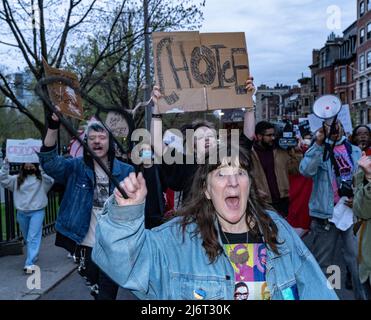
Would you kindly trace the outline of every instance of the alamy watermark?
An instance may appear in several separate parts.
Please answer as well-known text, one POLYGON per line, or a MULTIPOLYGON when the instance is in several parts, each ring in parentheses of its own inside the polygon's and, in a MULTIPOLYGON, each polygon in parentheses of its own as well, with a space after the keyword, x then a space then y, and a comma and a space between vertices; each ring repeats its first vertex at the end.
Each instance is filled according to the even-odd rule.
POLYGON ((171 129, 172 134, 176 136, 179 141, 174 140, 167 144, 164 144, 162 136, 152 141, 151 133, 145 129, 135 129, 131 136, 131 141, 137 143, 131 151, 131 160, 135 165, 146 164, 160 164, 165 163, 169 165, 174 164, 206 164, 217 164, 219 160, 229 156, 233 158, 238 157, 240 130, 236 129, 229 130, 225 129, 221 129, 217 131, 214 129, 199 128, 195 130, 191 129, 186 129, 185 136, 179 129, 171 129), (148 149, 152 150, 153 147, 153 157, 145 159, 142 157, 143 150, 148 149), (228 155, 225 147, 228 143, 229 139, 232 147, 228 155), (176 149, 179 152, 171 152, 176 149))
POLYGON ((327 287, 330 289, 336 289, 340 290, 341 288, 341 270, 339 266, 337 265, 329 265, 326 270, 326 274, 330 276, 327 279, 327 287))
POLYGON ((41 270, 39 266, 35 265, 33 267, 33 272, 27 279, 26 285, 29 290, 35 290, 33 289, 40 290, 41 288, 41 270))

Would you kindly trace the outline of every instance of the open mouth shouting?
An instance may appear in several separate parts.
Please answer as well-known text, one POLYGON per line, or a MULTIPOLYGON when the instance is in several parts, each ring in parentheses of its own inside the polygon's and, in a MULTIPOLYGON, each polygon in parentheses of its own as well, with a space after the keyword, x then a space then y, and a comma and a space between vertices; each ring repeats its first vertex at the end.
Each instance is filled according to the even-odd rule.
POLYGON ((225 201, 224 199, 227 208, 234 211, 237 210, 239 210, 240 206, 240 196, 238 195, 227 195, 229 196, 225 197, 225 201))

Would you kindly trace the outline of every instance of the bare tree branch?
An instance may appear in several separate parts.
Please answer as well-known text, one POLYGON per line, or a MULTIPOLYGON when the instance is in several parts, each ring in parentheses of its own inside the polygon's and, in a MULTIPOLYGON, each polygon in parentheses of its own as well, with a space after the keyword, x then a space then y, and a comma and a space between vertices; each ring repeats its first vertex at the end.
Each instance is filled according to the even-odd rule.
POLYGON ((32 51, 29 47, 22 34, 22 33, 19 28, 13 17, 11 9, 9 4, 7 0, 3 0, 4 13, 6 18, 5 20, 11 30, 13 35, 15 38, 26 62, 28 66, 35 75, 37 72, 28 56, 29 53, 35 60, 36 58, 32 51))
POLYGON ((19 48, 19 46, 14 44, 9 43, 2 41, 0 41, 0 43, 5 45, 17 48, 19 48))

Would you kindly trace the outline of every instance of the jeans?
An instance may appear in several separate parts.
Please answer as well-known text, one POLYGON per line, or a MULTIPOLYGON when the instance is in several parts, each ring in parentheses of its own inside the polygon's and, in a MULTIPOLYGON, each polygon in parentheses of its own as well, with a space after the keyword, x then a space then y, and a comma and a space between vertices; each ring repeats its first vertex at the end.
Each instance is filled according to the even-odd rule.
POLYGON ((309 245, 309 248, 326 276, 327 276, 327 268, 331 265, 333 265, 334 257, 338 238, 341 237, 343 241, 344 246, 342 249, 346 265, 349 269, 351 274, 354 293, 357 300, 365 300, 365 295, 360 281, 357 260, 357 242, 352 227, 345 231, 338 230, 333 223, 326 222, 328 221, 324 219, 312 218, 311 228, 312 238, 312 244, 309 245))
POLYGON ((119 286, 110 278, 93 262, 91 257, 92 249, 91 247, 84 246, 80 245, 77 250, 80 251, 81 256, 80 261, 79 274, 84 277, 88 280, 91 286, 98 290, 98 294, 92 294, 96 300, 116 300, 117 295, 119 286))
POLYGON ((32 211, 23 212, 25 211, 17 211, 17 220, 24 238, 25 243, 27 247, 27 254, 26 258, 25 267, 27 267, 35 264, 37 256, 38 256, 41 243, 43 222, 45 214, 45 209, 40 210, 32 211))

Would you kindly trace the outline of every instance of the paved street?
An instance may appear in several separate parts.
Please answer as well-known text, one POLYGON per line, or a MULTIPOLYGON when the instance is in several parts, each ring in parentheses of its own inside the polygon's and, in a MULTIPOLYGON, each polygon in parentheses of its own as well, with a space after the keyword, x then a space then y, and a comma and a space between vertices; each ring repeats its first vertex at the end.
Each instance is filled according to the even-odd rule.
MULTIPOLYGON (((54 288, 45 294, 41 296, 39 300, 94 300, 90 293, 89 287, 85 285, 85 280, 80 276, 76 270, 75 271, 54 288)), ((132 300, 136 297, 126 290, 120 288, 119 290, 117 300, 132 300)))

